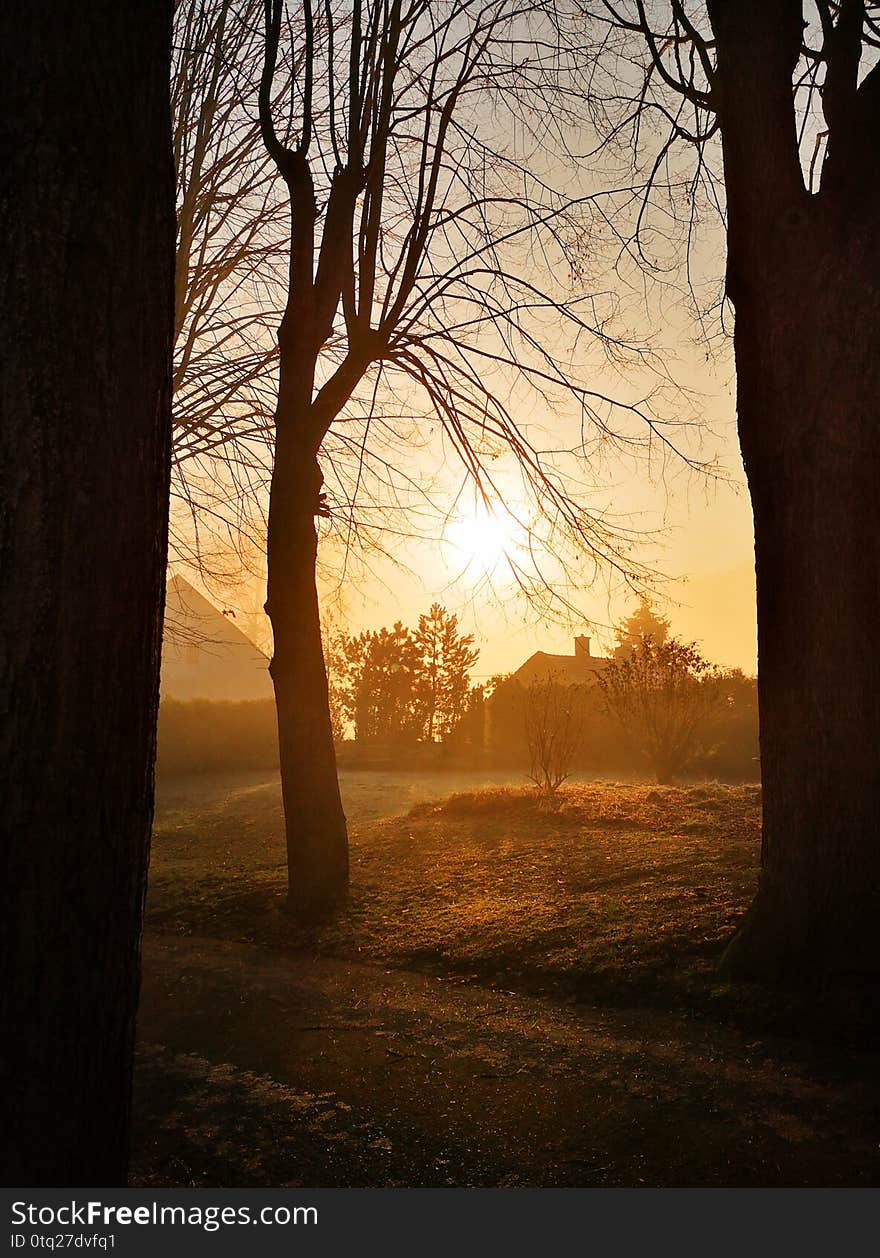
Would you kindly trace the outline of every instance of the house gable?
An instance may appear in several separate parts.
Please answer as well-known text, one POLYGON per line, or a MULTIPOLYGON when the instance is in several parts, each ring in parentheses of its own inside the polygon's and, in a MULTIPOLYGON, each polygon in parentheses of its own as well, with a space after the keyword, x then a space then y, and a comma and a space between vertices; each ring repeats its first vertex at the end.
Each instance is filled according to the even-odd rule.
POLYGON ((223 615, 218 608, 181 577, 172 575, 168 581, 162 658, 161 697, 180 700, 204 699, 233 701, 271 699, 274 693, 268 670, 269 660, 238 627, 231 617, 223 615))

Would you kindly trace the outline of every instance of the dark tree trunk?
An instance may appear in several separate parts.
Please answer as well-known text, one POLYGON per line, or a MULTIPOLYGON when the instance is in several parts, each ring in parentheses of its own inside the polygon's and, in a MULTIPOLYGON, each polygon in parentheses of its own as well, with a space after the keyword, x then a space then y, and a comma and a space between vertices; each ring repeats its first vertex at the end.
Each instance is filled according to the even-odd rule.
POLYGON ((758 896, 726 962, 745 975, 812 978, 819 974, 880 973, 880 646, 880 443, 880 289, 876 261, 842 244, 826 253, 834 267, 825 267, 812 251, 798 261, 798 278, 779 293, 770 309, 751 310, 746 300, 738 305, 736 342, 740 432, 754 511, 759 640, 759 690, 764 819, 761 880, 758 896))
POLYGON ((758 608, 760 727, 764 825, 759 893, 724 962, 729 973, 813 982, 818 978, 880 972, 880 655, 877 638, 880 615, 880 251, 876 225, 880 178, 875 151, 880 128, 880 76, 875 68, 839 107, 826 93, 825 106, 831 115, 829 149, 818 194, 806 192, 799 160, 792 80, 801 45, 803 6, 795 0, 708 0, 718 50, 718 84, 728 205, 728 292, 736 310, 735 341, 740 441, 753 504, 758 608))
POLYGON ((80 0, 71 6, 3 5, 0 26, 3 151, 0 204, 0 340, 3 346, 0 517, 0 701, 0 825, 2 832, 0 951, 0 1082, 1 1182, 10 1185, 111 1185, 125 1183, 141 927, 151 819, 170 456, 170 376, 173 305, 174 205, 169 112, 171 1, 80 0))
POLYGON ((317 538, 316 523, 322 479, 317 456, 317 441, 303 434, 302 417, 307 414, 308 396, 287 396, 287 366, 283 366, 268 526, 268 592, 266 610, 273 626, 274 648, 270 670, 276 694, 281 774, 288 859, 288 905, 292 911, 309 916, 332 912, 346 897, 349 871, 347 828, 340 795, 332 731, 316 581, 317 538))

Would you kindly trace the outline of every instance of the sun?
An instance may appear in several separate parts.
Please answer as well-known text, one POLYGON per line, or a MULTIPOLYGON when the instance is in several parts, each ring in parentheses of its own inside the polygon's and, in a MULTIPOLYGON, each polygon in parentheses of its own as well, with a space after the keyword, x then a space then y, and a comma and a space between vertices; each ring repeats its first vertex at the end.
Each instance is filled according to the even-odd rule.
POLYGON ((510 561, 520 539, 521 527, 506 511, 494 512, 480 506, 470 511, 456 515, 449 522, 444 531, 444 539, 456 565, 474 576, 490 576, 510 561))

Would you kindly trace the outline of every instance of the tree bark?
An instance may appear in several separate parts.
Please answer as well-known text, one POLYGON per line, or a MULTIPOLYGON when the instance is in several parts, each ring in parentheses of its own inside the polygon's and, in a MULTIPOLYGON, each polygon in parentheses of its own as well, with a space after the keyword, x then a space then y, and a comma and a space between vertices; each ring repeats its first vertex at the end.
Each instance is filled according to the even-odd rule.
POLYGON ((275 689, 288 863, 288 908, 302 916, 319 916, 335 910, 347 895, 349 869, 347 827, 340 794, 332 730, 316 581, 317 538, 316 521, 323 479, 318 462, 318 442, 303 434, 310 390, 290 388, 286 382, 296 372, 283 362, 267 538, 268 578, 266 610, 273 627, 274 648, 270 671, 275 689))
POLYGON ((0 1180, 7 1185, 113 1185, 125 1183, 141 928, 151 820, 170 461, 170 383, 173 316, 174 202, 169 105, 171 0, 85 0, 52 8, 32 3, 2 6, 0 25, 3 154, 0 205, 0 340, 3 344, 0 515, 0 826, 2 833, 0 952, 0 1180))
POLYGON ((737 309, 736 344, 740 435, 754 511, 758 612, 760 730, 764 812, 761 879, 758 896, 725 961, 728 969, 748 976, 813 978, 821 972, 837 975, 880 972, 878 925, 880 918, 880 648, 880 445, 880 291, 876 261, 851 244, 808 253, 798 260, 798 277, 757 310, 741 299, 737 309))
POLYGON ((880 658, 876 635, 880 617, 880 249, 875 225, 880 183, 876 159, 880 78, 871 70, 842 116, 835 108, 819 193, 807 193, 800 166, 792 78, 801 51, 803 5, 794 0, 708 0, 719 60, 717 81, 728 208, 728 294, 736 310, 735 342, 739 439, 753 503, 758 614, 760 731, 764 821, 761 877, 757 898, 723 962, 728 974, 812 982, 819 976, 876 975, 880 967, 877 923, 880 910, 880 761, 880 658))

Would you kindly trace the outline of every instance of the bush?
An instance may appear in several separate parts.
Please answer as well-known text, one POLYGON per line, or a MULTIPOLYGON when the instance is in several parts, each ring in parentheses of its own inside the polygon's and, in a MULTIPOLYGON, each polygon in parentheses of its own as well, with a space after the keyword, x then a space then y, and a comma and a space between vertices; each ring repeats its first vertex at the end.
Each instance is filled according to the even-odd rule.
MULTIPOLYGON (((756 781, 760 775, 758 740, 757 688, 755 679, 734 671, 721 674, 722 701, 706 722, 686 777, 731 782, 756 781)), ((580 739, 570 767, 574 772, 610 776, 645 775, 646 759, 629 743, 618 721, 604 710, 599 686, 571 686, 571 700, 576 707, 580 739)), ((525 724, 526 690, 514 677, 499 680, 486 704, 486 762, 494 766, 519 769, 528 773, 529 755, 525 724)))
POLYGON ((166 699, 159 706, 157 769, 162 775, 177 775, 201 772, 270 769, 278 768, 277 726, 274 700, 238 701, 191 700, 186 702, 166 699))

